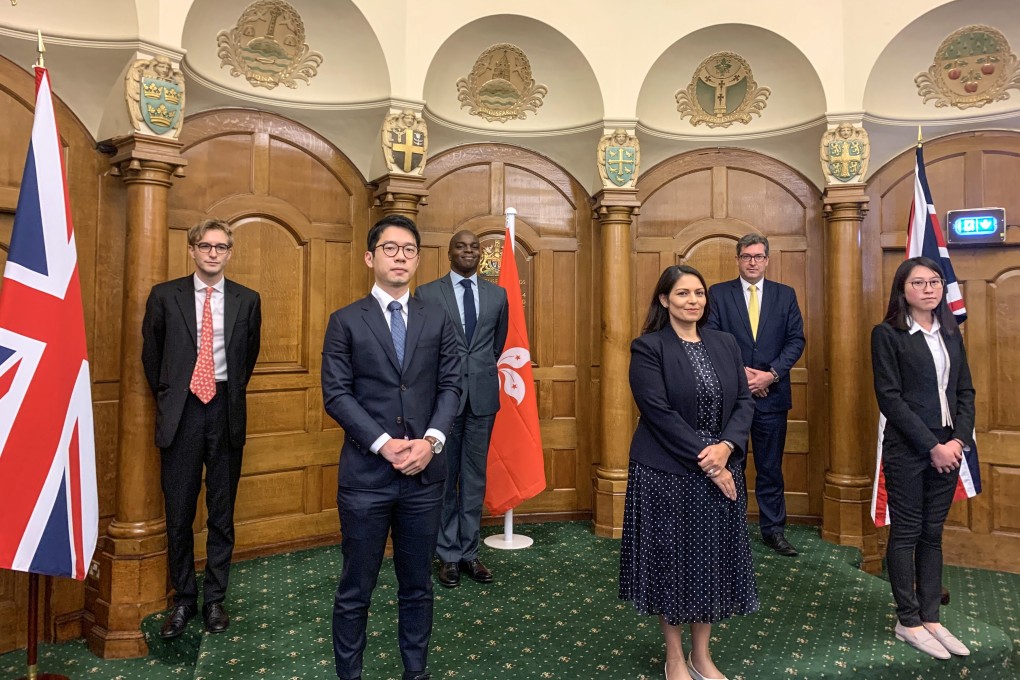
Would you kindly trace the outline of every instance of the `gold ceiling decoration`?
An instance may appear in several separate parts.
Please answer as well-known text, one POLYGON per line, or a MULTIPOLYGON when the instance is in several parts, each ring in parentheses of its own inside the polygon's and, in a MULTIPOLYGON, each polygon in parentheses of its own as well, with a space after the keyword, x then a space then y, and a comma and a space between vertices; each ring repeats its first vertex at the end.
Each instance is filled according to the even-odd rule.
POLYGON ((305 30, 301 17, 293 7, 282 0, 258 0, 246 8, 233 29, 220 31, 217 37, 218 55, 221 59, 221 66, 231 66, 230 75, 234 77, 244 76, 252 86, 273 89, 281 84, 293 89, 297 87, 297 79, 307 83, 315 76, 323 60, 321 53, 312 51, 305 42, 305 30))
POLYGON ((728 127, 735 122, 750 124, 752 114, 760 116, 771 93, 770 88, 757 86, 748 62, 739 55, 731 52, 718 52, 705 59, 696 69, 689 85, 675 94, 677 109, 682 118, 689 116, 693 127, 705 123, 710 127, 728 127))
POLYGON ((505 122, 512 119, 526 119, 528 111, 535 112, 542 104, 548 90, 546 86, 537 84, 532 77, 530 61, 521 49, 513 44, 501 43, 489 47, 477 59, 470 74, 456 83, 461 108, 470 107, 469 114, 482 117, 489 121, 505 122))
POLYGON ((970 25, 956 31, 943 40, 936 51, 933 63, 926 72, 922 72, 915 77, 915 84, 924 103, 934 100, 936 108, 951 106, 961 109, 980 107, 992 102, 1009 99, 1009 89, 1020 89, 1020 70, 1017 56, 1011 52, 1010 45, 1003 34, 990 26, 980 25, 970 25))

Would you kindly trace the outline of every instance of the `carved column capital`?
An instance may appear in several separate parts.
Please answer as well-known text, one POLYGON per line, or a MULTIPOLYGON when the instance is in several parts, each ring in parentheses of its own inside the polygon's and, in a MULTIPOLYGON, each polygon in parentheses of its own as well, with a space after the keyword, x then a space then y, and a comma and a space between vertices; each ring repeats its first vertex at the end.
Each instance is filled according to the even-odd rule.
POLYGON ((865 193, 865 184, 848 184, 846 185, 835 185, 826 187, 823 197, 823 212, 826 222, 832 222, 838 220, 852 220, 860 222, 868 212, 869 198, 865 193))
POLYGON ((387 174, 375 181, 376 187, 374 194, 374 205, 384 215, 399 214, 416 221, 420 207, 425 204, 429 192, 425 186, 425 178, 400 174, 387 174))
POLYGON ((110 160, 114 175, 121 176, 126 184, 137 182, 160 184, 168 188, 172 185, 172 178, 183 178, 187 161, 180 155, 184 144, 177 140, 134 133, 109 141, 116 148, 110 160))

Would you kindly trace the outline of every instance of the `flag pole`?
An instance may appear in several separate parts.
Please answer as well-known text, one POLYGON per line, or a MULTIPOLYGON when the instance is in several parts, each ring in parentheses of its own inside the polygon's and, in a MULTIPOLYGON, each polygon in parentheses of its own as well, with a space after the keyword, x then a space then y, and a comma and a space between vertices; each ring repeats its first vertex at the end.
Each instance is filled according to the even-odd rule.
MULTIPOLYGON (((504 513, 504 530, 502 535, 492 535, 483 539, 486 545, 495 549, 510 550, 523 549, 531 546, 534 542, 532 538, 524 535, 515 535, 513 531, 513 509, 511 508, 504 513)), ((515 230, 516 208, 508 207, 505 211, 505 222, 509 244, 504 245, 504 249, 509 245, 512 253, 515 248, 515 230)))
MULTIPOLYGON (((26 675, 18 680, 70 680, 65 675, 38 673, 38 613, 39 591, 39 574, 30 571, 28 578, 27 644, 26 675)), ((40 29, 37 33, 37 46, 38 56, 37 67, 44 68, 44 56, 45 48, 40 29)), ((16 1, 12 0, 12 5, 17 5, 16 1)))

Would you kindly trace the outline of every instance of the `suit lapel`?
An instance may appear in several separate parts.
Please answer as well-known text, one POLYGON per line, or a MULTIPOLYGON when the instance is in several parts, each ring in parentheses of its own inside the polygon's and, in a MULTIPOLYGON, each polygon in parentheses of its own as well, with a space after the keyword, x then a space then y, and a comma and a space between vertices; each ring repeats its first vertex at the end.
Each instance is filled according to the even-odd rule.
POLYGON ((178 305, 196 349, 198 348, 196 310, 194 282, 193 277, 186 277, 179 280, 180 284, 178 287, 175 297, 178 305))
MULTIPOLYGON (((744 297, 742 280, 738 278, 732 282, 731 292, 735 306, 742 321, 742 326, 746 336, 753 343, 755 340, 751 329, 749 315, 746 302, 744 297)), ((761 319, 759 316, 759 330, 761 327, 761 319)))
POLYGON ((408 324, 405 350, 404 355, 404 367, 409 366, 422 331, 425 320, 425 314, 420 301, 411 297, 408 302, 408 324))
POLYGON ((401 368, 398 363, 389 327, 377 300, 370 295, 361 301, 361 306, 365 322, 383 349, 395 370, 400 374, 401 368))
POLYGON ((466 339, 458 305, 457 304, 456 295, 450 274, 448 274, 440 280, 442 283, 440 287, 443 294, 443 300, 450 318, 455 321, 454 325, 461 341, 466 344, 466 339))
POLYGON ((233 330, 239 313, 240 296, 239 292, 231 281, 225 279, 224 286, 224 347, 229 349, 233 330))
POLYGON ((764 278, 761 283, 761 299, 759 321, 759 334, 761 334, 766 326, 767 321, 777 305, 777 301, 779 292, 778 285, 771 282, 769 286, 763 286, 764 278))

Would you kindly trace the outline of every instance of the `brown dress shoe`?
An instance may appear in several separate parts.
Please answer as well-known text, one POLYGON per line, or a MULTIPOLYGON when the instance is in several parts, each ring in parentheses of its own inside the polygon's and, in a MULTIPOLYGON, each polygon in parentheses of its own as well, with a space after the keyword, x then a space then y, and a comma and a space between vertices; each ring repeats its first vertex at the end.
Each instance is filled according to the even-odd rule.
POLYGON ((206 631, 210 633, 217 633, 224 632, 229 626, 230 618, 224 606, 220 601, 203 606, 203 615, 206 631))
POLYGON ((460 575, 458 570, 458 566, 456 562, 441 562, 438 572, 437 578, 441 585, 450 588, 458 586, 460 581, 460 575))
POLYGON ((197 614, 197 607, 193 605, 175 605, 170 611, 160 630, 160 637, 167 640, 177 638, 183 633, 186 628, 188 621, 197 614))
POLYGON ((478 558, 471 560, 461 560, 459 563, 460 570, 468 574, 474 580, 481 583, 490 583, 494 580, 492 574, 478 558))

